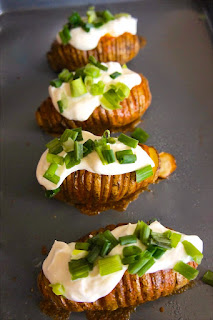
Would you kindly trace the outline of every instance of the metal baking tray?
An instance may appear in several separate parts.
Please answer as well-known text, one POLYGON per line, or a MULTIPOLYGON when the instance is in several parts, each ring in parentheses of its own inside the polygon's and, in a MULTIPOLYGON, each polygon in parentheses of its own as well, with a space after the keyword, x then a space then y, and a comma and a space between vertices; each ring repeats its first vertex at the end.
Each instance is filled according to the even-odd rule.
MULTIPOLYGON (((213 107, 213 67, 211 33, 204 13, 191 1, 158 0, 102 2, 94 1, 99 9, 107 6, 113 12, 128 12, 138 18, 138 33, 147 38, 147 45, 129 65, 131 69, 142 72, 149 79, 153 98, 151 106, 144 117, 141 125, 151 136, 147 144, 154 145, 160 151, 166 151, 175 155, 178 167, 175 173, 167 180, 150 187, 150 191, 140 195, 138 199, 130 204, 126 212, 107 211, 97 216, 90 217, 80 214, 78 210, 63 203, 46 199, 35 177, 35 169, 45 144, 51 138, 39 129, 35 122, 35 110, 47 96, 47 87, 50 80, 56 76, 48 67, 45 55, 56 33, 72 10, 77 10, 81 13, 85 12, 88 1, 23 1, 0 1, 2 12, 0 19, 1 27, 0 40, 1 48, 1 223, 1 320, 48 319, 39 309, 40 296, 36 283, 36 278, 44 258, 41 251, 43 245, 49 250, 55 239, 69 242, 76 239, 90 231, 112 223, 135 222, 139 219, 148 220, 156 217, 165 225, 188 234, 197 234, 204 240, 204 260, 199 268, 200 274, 193 288, 180 295, 171 296, 147 303, 137 308, 131 319, 180 320, 208 320, 213 319, 212 303, 213 289, 200 280, 205 271, 213 268, 212 254, 213 250, 213 166, 213 107)), ((71 319, 86 319, 83 313, 72 313, 71 319)))

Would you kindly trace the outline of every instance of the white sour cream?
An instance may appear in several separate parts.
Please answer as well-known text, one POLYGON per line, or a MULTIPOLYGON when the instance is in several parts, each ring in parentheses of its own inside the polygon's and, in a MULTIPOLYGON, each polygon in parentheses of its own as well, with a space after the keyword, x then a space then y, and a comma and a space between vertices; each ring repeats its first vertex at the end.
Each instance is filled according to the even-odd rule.
MULTIPOLYGON (((94 111, 96 107, 100 106, 100 100, 102 95, 93 96, 89 92, 79 97, 72 97, 69 83, 64 83, 58 88, 51 86, 49 86, 49 95, 56 110, 60 113, 58 106, 57 101, 62 99, 62 96, 65 94, 68 100, 68 107, 63 111, 62 115, 66 118, 70 120, 82 121, 86 121, 94 111)), ((108 67, 108 71, 101 71, 100 77, 94 79, 94 83, 102 81, 108 86, 115 83, 119 82, 123 83, 128 86, 130 90, 141 83, 141 78, 139 74, 134 72, 127 68, 122 68, 118 62, 110 62, 106 63, 102 63, 108 67), (117 71, 122 74, 115 79, 112 79, 109 75, 117 71)))
MULTIPOLYGON (((97 265, 93 268, 88 277, 71 281, 71 275, 68 268, 68 263, 72 258, 76 260, 76 256, 71 256, 75 246, 75 243, 67 244, 63 242, 55 241, 49 254, 43 264, 43 272, 46 277, 52 284, 59 283, 63 285, 65 289, 65 296, 67 299, 79 302, 93 302, 110 293, 116 286, 123 276, 128 267, 124 264, 122 270, 105 276, 101 276, 97 265)), ((182 234, 181 240, 178 244, 177 247, 166 251, 162 257, 156 261, 154 265, 146 273, 152 273, 161 270, 165 270, 173 268, 176 263, 180 260, 186 263, 191 262, 191 257, 186 254, 182 241, 186 240, 192 243, 199 251, 203 252, 203 242, 198 236, 192 235, 189 236, 182 234)), ((117 239, 121 236, 129 235, 133 234, 137 224, 130 224, 118 227, 111 232, 117 239)), ((169 229, 161 225, 159 222, 155 221, 150 226, 151 229, 156 232, 162 233, 169 229)), ((111 251, 109 255, 113 255, 118 254, 122 256, 123 246, 118 245, 111 251)), ((146 248, 138 241, 137 245, 144 250, 146 248)))
MULTIPOLYGON (((69 44, 75 48, 81 50, 90 50, 96 48, 101 37, 107 34, 111 35, 113 37, 117 37, 127 32, 134 35, 137 33, 137 19, 130 16, 124 16, 113 20, 112 20, 102 26, 98 28, 91 28, 89 32, 84 31, 81 27, 75 28, 70 30, 71 40, 70 38, 69 44)), ((61 44, 62 43, 59 32, 56 37, 57 42, 61 44)))
MULTIPOLYGON (((40 159, 37 167, 36 174, 38 182, 46 188, 46 190, 53 190, 59 187, 63 182, 68 175, 75 171, 80 170, 86 170, 90 172, 95 173, 106 175, 125 174, 123 173, 131 172, 144 167, 148 165, 155 166, 154 162, 152 160, 146 152, 139 146, 135 147, 137 148, 132 148, 133 154, 136 154, 137 158, 136 163, 124 164, 120 164, 117 160, 113 163, 107 165, 103 165, 96 151, 94 151, 82 159, 81 160, 80 164, 73 167, 67 170, 65 164, 58 166, 56 173, 60 178, 60 180, 57 185, 43 177, 50 164, 46 159, 46 157, 48 150, 43 153, 40 159)), ((115 144, 111 144, 110 147, 114 152, 123 150, 130 149, 130 148, 117 140, 115 144)), ((82 131, 83 139, 84 140, 79 143, 83 143, 89 139, 94 140, 100 139, 100 136, 96 136, 91 133, 86 131, 82 131)), ((58 155, 65 157, 67 152, 63 151, 58 155)))

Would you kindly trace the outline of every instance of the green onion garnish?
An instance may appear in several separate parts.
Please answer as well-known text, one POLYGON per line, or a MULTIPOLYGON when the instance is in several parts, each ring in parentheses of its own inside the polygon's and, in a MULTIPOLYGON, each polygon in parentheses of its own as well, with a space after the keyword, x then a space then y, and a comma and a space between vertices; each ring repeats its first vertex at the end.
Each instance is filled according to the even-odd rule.
POLYGON ((78 132, 75 131, 70 129, 66 129, 61 136, 60 139, 61 144, 62 144, 68 140, 70 138, 74 141, 75 141, 78 135, 78 132))
POLYGON ((200 264, 202 260, 203 256, 203 255, 193 244, 186 240, 182 241, 182 243, 187 254, 188 255, 198 264, 200 264))
POLYGON ((78 12, 73 12, 72 14, 68 19, 69 22, 71 26, 71 28, 75 28, 80 26, 81 24, 81 18, 78 12))
POLYGON ((78 165, 80 162, 80 160, 76 160, 75 156, 74 151, 70 151, 72 152, 68 152, 64 159, 65 165, 67 169, 69 169, 76 165, 78 165))
POLYGON ((77 242, 75 245, 75 249, 80 250, 84 250, 88 251, 88 250, 90 246, 90 244, 86 242, 77 242))
POLYGON ((76 161, 80 161, 83 157, 83 144, 81 144, 77 141, 75 141, 74 144, 74 153, 76 161))
POLYGON ((96 78, 100 76, 100 69, 92 64, 87 64, 84 69, 84 73, 88 76, 93 77, 91 78, 96 78))
POLYGON ((65 25, 63 29, 59 32, 59 35, 63 44, 67 44, 71 38, 70 30, 69 29, 67 25, 65 25))
POLYGON ((137 241, 137 237, 134 235, 129 235, 125 236, 119 237, 119 241, 120 245, 125 245, 133 243, 136 243, 137 241))
POLYGON ((116 71, 117 72, 115 72, 111 74, 110 73, 110 77, 113 79, 117 79, 116 78, 121 75, 121 73, 116 71))
POLYGON ((119 159, 117 156, 117 159, 121 165, 122 164, 135 163, 136 159, 137 161, 137 156, 134 154, 124 154, 124 155, 119 157, 119 159))
POLYGON ((135 274, 150 260, 152 256, 150 252, 146 250, 146 251, 143 252, 134 263, 129 265, 128 270, 130 274, 135 274))
POLYGON ((115 161, 115 156, 113 150, 109 149, 111 150, 103 150, 102 152, 103 156, 108 164, 110 163, 114 163, 115 161))
POLYGON ((121 259, 119 255, 115 255, 113 256, 109 256, 98 260, 99 271, 101 276, 104 276, 118 271, 122 270, 122 264, 121 259))
POLYGON ((145 265, 143 265, 143 266, 137 273, 139 277, 141 277, 154 265, 155 261, 153 258, 150 258, 150 261, 149 259, 145 265))
POLYGON ((72 129, 74 131, 78 133, 76 140, 78 141, 82 141, 83 140, 82 129, 81 127, 72 129))
POLYGON ((117 95, 121 101, 128 97, 130 93, 130 90, 128 86, 123 83, 119 82, 115 83, 117 84, 112 84, 111 87, 112 88, 114 89, 117 95))
POLYGON ((86 258, 89 263, 94 263, 97 258, 99 255, 101 250, 100 246, 94 246, 90 252, 89 253, 87 257, 86 258))
POLYGON ((157 248, 157 246, 153 245, 149 245, 147 248, 147 249, 152 255, 156 252, 157 248))
POLYGON ((120 103, 121 99, 118 96, 114 89, 110 89, 104 93, 102 98, 101 101, 104 99, 107 101, 110 107, 108 107, 112 109, 115 108, 121 108, 120 103))
POLYGON ((80 68, 79 68, 75 71, 73 79, 76 80, 74 79, 82 78, 84 81, 85 78, 84 67, 80 68))
POLYGON ((159 233, 151 231, 150 244, 159 246, 160 247, 167 249, 171 249, 172 248, 170 236, 165 232, 166 233, 159 233))
POLYGON ((134 236, 135 234, 137 238, 140 239, 140 232, 144 223, 143 221, 138 221, 134 232, 134 236))
POLYGON ((125 257, 129 256, 136 255, 140 254, 142 251, 138 246, 132 245, 134 246, 128 246, 123 248, 123 254, 125 257))
POLYGON ((56 295, 62 295, 62 297, 65 293, 65 289, 63 285, 59 283, 55 283, 57 284, 49 284, 49 285, 52 289, 53 293, 56 295))
POLYGON ((95 150, 97 153, 103 165, 107 165, 108 164, 102 153, 102 147, 101 146, 97 146, 96 145, 95 150))
POLYGON ((89 32, 92 27, 93 27, 93 24, 92 24, 85 22, 82 21, 81 26, 84 31, 89 32))
POLYGON ((125 265, 129 265, 133 263, 137 260, 138 256, 139 255, 130 255, 132 256, 127 256, 123 258, 122 259, 122 263, 125 265))
POLYGON ((61 83, 63 83, 61 79, 55 79, 51 81, 50 84, 50 85, 55 87, 58 88, 63 84, 61 83))
POLYGON ((181 234, 176 233, 172 232, 171 239, 171 244, 173 248, 176 248, 177 244, 180 242, 181 238, 181 234))
POLYGON ((116 154, 116 158, 119 160, 121 158, 125 155, 130 155, 128 154, 132 155, 133 153, 131 149, 129 149, 127 150, 118 151, 114 154, 116 154))
POLYGON ((93 140, 89 139, 83 144, 84 149, 85 148, 86 148, 84 152, 83 150, 83 157, 84 157, 91 153, 94 149, 94 144, 93 140))
POLYGON ((153 170, 151 165, 149 165, 145 167, 140 169, 136 170, 136 182, 138 182, 138 183, 144 180, 153 175, 153 170))
POLYGON ((105 85, 103 81, 99 81, 98 83, 95 83, 91 85, 90 92, 93 96, 97 95, 101 95, 103 94, 105 85))
POLYGON ((195 279, 197 276, 199 272, 198 270, 185 263, 181 261, 177 262, 173 269, 175 271, 179 273, 185 277, 186 279, 191 280, 195 279))
POLYGON ((138 140, 136 140, 122 133, 121 133, 119 137, 118 136, 118 141, 122 142, 124 144, 132 148, 136 148, 138 144, 138 140))
POLYGON ((103 234, 106 239, 112 244, 112 247, 114 247, 118 245, 119 243, 119 242, 109 230, 106 230, 103 234))
POLYGON ((102 247, 100 254, 101 257, 103 257, 108 254, 109 251, 111 247, 111 243, 107 240, 107 242, 106 240, 102 247))
POLYGON ((61 73, 59 73, 58 78, 64 82, 68 82, 68 81, 73 79, 73 74, 71 71, 70 73, 68 69, 63 69, 61 73))
POLYGON ((60 190, 60 187, 57 188, 53 190, 45 190, 45 197, 50 198, 54 197, 60 190))
POLYGON ((106 71, 109 69, 94 58, 96 57, 92 56, 89 56, 89 62, 94 65, 100 69, 104 71, 106 71))
POLYGON ((204 274, 204 275, 202 279, 204 282, 212 286, 213 286, 213 272, 209 270, 204 274))
POLYGON ((74 80, 73 80, 69 82, 70 84, 70 88, 72 97, 78 97, 83 95, 87 93, 87 90, 85 85, 82 79, 83 78, 79 78, 74 80))
POLYGON ((56 154, 47 153, 47 154, 46 158, 47 162, 54 163, 59 165, 63 165, 64 161, 63 157, 62 156, 54 155, 56 154))
POLYGON ((138 127, 138 128, 135 129, 131 136, 136 139, 141 143, 145 143, 146 141, 149 137, 149 136, 145 131, 138 127))
POLYGON ((86 15, 87 14, 88 21, 89 23, 93 23, 97 18, 94 6, 90 7, 89 6, 89 10, 88 8, 86 15))
POLYGON ((57 102, 60 113, 63 113, 64 109, 63 102, 62 100, 58 100, 57 102))
POLYGON ((72 280, 75 280, 79 278, 83 278, 88 276, 89 274, 90 269, 91 271, 91 266, 86 259, 87 258, 83 258, 81 259, 75 260, 71 260, 69 263, 69 270, 72 276, 72 280))
POLYGON ((158 259, 165 253, 167 249, 158 247, 156 247, 156 251, 153 253, 153 257, 156 259, 158 259))
POLYGON ((52 140, 46 144, 47 149, 49 149, 49 153, 53 154, 57 154, 63 151, 63 149, 60 142, 57 138, 56 138, 52 140))
POLYGON ((54 163, 52 163, 44 174, 43 177, 52 182, 55 184, 57 184, 59 182, 60 178, 60 177, 55 174, 56 171, 58 167, 58 165, 54 163))
POLYGON ((142 225, 142 227, 140 231, 140 239, 143 244, 146 245, 148 244, 149 239, 151 231, 151 230, 146 223, 143 222, 142 225))
POLYGON ((115 19, 112 13, 108 10, 103 10, 105 11, 101 12, 101 16, 102 16, 105 22, 107 22, 115 19))
POLYGON ((110 138, 107 138, 107 143, 114 144, 116 143, 116 139, 112 137, 108 137, 110 138))
POLYGON ((84 78, 84 82, 87 89, 89 91, 93 83, 93 78, 91 76, 87 76, 84 78))

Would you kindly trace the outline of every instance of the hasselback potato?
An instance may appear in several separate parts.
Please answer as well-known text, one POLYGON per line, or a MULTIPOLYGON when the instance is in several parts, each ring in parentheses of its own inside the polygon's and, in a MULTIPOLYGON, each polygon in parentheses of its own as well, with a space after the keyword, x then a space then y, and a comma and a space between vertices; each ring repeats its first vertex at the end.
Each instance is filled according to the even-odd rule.
POLYGON ((149 87, 148 81, 141 73, 141 78, 142 80, 140 84, 132 88, 129 96, 120 103, 122 107, 121 109, 111 110, 107 110, 101 106, 97 107, 86 121, 77 121, 69 120, 57 111, 53 105, 52 101, 50 97, 45 100, 41 105, 36 112, 36 120, 39 126, 45 131, 52 134, 59 134, 63 133, 64 129, 68 128, 72 129, 73 128, 82 127, 83 130, 89 131, 97 135, 101 135, 106 129, 108 129, 113 132, 120 130, 121 131, 125 131, 125 127, 127 129, 132 126, 134 127, 134 123, 138 121, 145 112, 149 106, 151 102, 151 93, 149 87))

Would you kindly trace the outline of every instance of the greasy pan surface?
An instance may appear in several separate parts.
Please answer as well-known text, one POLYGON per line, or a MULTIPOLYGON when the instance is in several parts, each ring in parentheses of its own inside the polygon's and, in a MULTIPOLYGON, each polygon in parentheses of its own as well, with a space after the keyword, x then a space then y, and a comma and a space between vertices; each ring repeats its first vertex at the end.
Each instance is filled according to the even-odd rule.
MULTIPOLYGON (((61 202, 46 200, 42 191, 35 178, 35 169, 46 142, 51 139, 38 128, 34 116, 36 109, 46 97, 48 82, 56 76, 48 66, 45 56, 58 29, 62 26, 70 12, 67 8, 27 11, 8 13, 1 16, 1 84, 2 90, 1 139, 2 143, 1 156, 1 179, 2 183, 1 220, 1 319, 5 320, 28 319, 45 320, 50 319, 40 312, 38 306, 40 299, 36 284, 36 279, 41 267, 41 262, 45 257, 41 252, 42 245, 46 245, 49 251, 54 239, 69 242, 103 226, 142 219, 147 221, 151 218, 158 218, 162 224, 189 234, 198 234, 204 241, 204 260, 199 268, 201 277, 207 268, 212 269, 213 235, 212 231, 213 219, 213 171, 212 167, 213 159, 213 117, 212 100, 213 67, 211 35, 204 20, 200 19, 200 12, 193 6, 191 1, 145 0, 112 4, 108 7, 114 12, 129 12, 139 18, 138 33, 147 38, 147 45, 133 61, 128 64, 131 69, 143 73, 149 81, 153 98, 151 107, 144 116, 142 126, 151 136, 146 144, 154 145, 159 152, 164 151, 172 153, 177 159, 177 170, 169 179, 150 187, 151 192, 145 192, 135 201, 130 204, 126 213, 119 213, 113 210, 98 216, 91 217, 80 214, 78 210, 61 202)), ((157 300, 138 307, 136 313, 132 314, 131 320, 148 319, 163 320, 212 320, 212 288, 197 280, 197 285, 183 294, 157 300), (160 307, 165 308, 163 313, 159 312, 160 307)), ((71 314, 71 320, 85 319, 84 314, 71 314)), ((85 12, 86 7, 80 6, 79 13, 85 12)))

